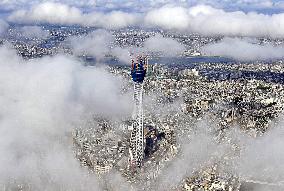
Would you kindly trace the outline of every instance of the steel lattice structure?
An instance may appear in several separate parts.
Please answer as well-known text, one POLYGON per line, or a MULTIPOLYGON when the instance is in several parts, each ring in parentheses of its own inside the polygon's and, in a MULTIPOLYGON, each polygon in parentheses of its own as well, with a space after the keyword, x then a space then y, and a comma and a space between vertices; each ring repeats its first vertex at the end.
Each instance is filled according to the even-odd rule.
POLYGON ((131 73, 134 84, 134 104, 133 121, 131 134, 130 147, 130 162, 132 166, 137 167, 141 167, 143 161, 144 155, 144 136, 143 115, 143 83, 147 68, 147 58, 145 57, 139 57, 138 56, 136 64, 133 59, 132 62, 132 68, 131 73))
POLYGON ((143 117, 143 84, 141 83, 134 83, 134 103, 133 122, 131 136, 131 152, 132 156, 131 157, 131 161, 132 165, 134 165, 140 167, 142 163, 143 157, 144 159, 144 138, 143 117))

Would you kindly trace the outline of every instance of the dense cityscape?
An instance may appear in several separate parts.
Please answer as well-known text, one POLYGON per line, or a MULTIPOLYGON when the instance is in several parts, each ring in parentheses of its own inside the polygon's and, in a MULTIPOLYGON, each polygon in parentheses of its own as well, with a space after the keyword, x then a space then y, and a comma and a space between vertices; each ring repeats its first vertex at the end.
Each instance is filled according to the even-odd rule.
POLYGON ((137 5, 141 11, 132 12, 122 5, 117 10, 111 11, 115 5, 110 1, 106 5, 98 0, 95 4, 99 10, 87 9, 89 4, 50 2, 37 3, 27 10, 0 1, 0 10, 5 18, 0 21, 0 80, 0 130, 3 134, 0 145, 0 190, 7 191, 29 191, 40 190, 81 191, 86 190, 118 191, 122 190, 139 191, 258 191, 266 190, 277 191, 283 190, 284 184, 282 143, 283 139, 284 80, 284 35, 279 27, 283 25, 281 3, 271 0, 272 14, 268 8, 262 9, 260 5, 248 9, 252 2, 245 8, 238 3, 230 3, 222 9, 222 2, 200 4, 192 1, 174 1, 170 4, 148 2, 147 6, 137 5))

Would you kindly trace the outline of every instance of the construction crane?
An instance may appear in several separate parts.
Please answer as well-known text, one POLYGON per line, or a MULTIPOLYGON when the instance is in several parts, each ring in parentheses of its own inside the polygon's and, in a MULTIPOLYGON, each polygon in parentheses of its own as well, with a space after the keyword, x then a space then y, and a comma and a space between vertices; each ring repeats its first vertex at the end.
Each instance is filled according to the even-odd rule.
POLYGON ((147 70, 148 62, 147 57, 143 56, 137 56, 136 60, 132 59, 132 64, 131 75, 134 85, 134 110, 132 116, 133 120, 130 143, 130 165, 135 168, 136 167, 141 167, 143 161, 144 155, 144 148, 145 150, 144 141, 144 137, 143 116, 143 84, 144 80, 147 70))

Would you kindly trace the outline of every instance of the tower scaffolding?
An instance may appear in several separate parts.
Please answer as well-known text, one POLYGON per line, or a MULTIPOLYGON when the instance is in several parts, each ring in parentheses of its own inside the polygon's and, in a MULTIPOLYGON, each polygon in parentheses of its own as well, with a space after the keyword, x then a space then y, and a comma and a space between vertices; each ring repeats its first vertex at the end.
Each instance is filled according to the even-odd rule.
POLYGON ((133 59, 132 62, 132 70, 131 72, 132 78, 134 82, 134 109, 132 117, 133 121, 130 142, 130 162, 132 167, 141 167, 143 161, 144 155, 144 137, 143 116, 143 83, 145 75, 146 75, 147 61, 146 57, 139 57, 138 56, 136 64, 133 59))
POLYGON ((139 83, 134 83, 134 106, 133 119, 133 123, 132 125, 133 129, 131 133, 131 141, 132 153, 133 157, 132 162, 133 165, 140 167, 143 159, 144 157, 144 137, 143 118, 143 84, 139 83))

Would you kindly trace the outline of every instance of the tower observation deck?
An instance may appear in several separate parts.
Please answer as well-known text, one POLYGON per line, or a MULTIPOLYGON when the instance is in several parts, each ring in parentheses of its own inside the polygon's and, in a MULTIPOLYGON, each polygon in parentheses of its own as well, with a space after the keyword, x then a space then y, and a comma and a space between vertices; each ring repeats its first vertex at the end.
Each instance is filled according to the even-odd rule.
POLYGON ((133 167, 141 167, 144 156, 144 148, 145 150, 144 141, 144 137, 143 116, 143 82, 146 74, 148 62, 146 57, 138 56, 136 61, 135 62, 132 58, 132 65, 131 74, 134 85, 134 107, 133 116, 132 114, 133 121, 130 142, 130 165, 133 167))

